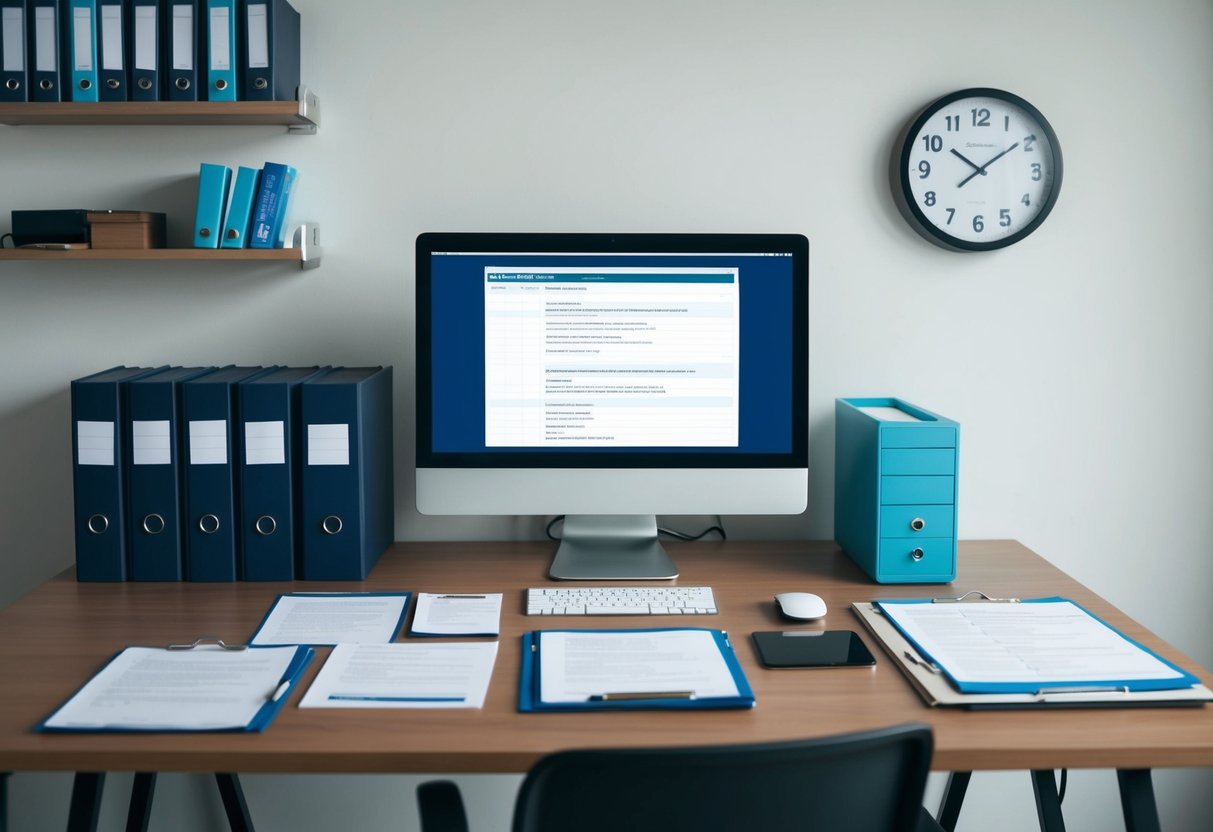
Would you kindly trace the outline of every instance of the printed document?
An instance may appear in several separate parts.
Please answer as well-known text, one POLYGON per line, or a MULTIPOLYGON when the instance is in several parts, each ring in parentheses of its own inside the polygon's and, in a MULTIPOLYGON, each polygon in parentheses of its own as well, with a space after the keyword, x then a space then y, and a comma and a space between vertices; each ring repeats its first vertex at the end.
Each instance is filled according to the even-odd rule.
POLYGON ((540 634, 540 700, 545 703, 584 702, 603 697, 664 693, 685 694, 690 698, 735 697, 739 695, 738 688, 712 632, 707 630, 639 631, 612 632, 574 631, 545 631, 540 634))
POLYGON ((143 647, 128 647, 95 676, 44 724, 51 729, 204 730, 237 729, 247 727, 266 704, 288 693, 284 679, 298 648, 287 647, 234 651, 214 646, 200 646, 180 651, 143 647))
POLYGON ((450 644, 446 643, 344 644, 336 646, 301 702, 299 707, 358 708, 482 708, 497 653, 498 643, 494 642, 450 644))
POLYGON ((422 635, 498 635, 500 612, 503 597, 502 593, 468 594, 450 594, 418 593, 411 633, 422 635))
POLYGON ((387 643, 393 641, 402 624, 410 593, 397 593, 285 594, 280 596, 249 644, 257 646, 284 645, 330 645, 346 643, 387 643))

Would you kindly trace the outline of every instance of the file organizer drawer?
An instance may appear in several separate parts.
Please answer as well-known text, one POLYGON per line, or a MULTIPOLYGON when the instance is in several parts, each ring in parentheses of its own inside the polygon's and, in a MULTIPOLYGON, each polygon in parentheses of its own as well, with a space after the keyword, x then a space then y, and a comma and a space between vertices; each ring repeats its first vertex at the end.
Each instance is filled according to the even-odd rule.
POLYGON ((836 399, 835 539, 850 558, 878 583, 948 582, 956 577, 956 507, 959 424, 896 398, 836 399))

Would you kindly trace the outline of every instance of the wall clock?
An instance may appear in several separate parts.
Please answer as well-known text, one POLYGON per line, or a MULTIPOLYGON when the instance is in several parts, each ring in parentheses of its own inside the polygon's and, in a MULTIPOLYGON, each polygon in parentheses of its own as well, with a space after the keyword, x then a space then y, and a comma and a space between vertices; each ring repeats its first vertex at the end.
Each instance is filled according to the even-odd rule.
POLYGON ((927 239, 946 248, 961 251, 987 251, 1011 245, 1031 234, 1046 218, 1056 202, 1062 180, 1062 156, 1056 135, 1042 113, 1024 99, 1005 91, 988 88, 972 88, 954 92, 931 103, 914 120, 901 143, 898 172, 892 187, 904 214, 914 228, 927 239))

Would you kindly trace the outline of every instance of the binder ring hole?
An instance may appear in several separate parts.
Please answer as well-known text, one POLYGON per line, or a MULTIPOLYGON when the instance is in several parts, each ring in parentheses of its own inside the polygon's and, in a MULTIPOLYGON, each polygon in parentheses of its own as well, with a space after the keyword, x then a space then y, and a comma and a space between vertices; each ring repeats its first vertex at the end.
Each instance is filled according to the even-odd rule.
POLYGON ((142 527, 145 532, 151 535, 157 535, 164 531, 166 524, 165 520, 160 514, 153 513, 146 516, 142 522, 142 527))
POLYGON ((215 88, 218 90, 226 90, 228 83, 225 79, 217 79, 215 82, 215 88))
POLYGON ((48 91, 54 89, 54 82, 50 80, 44 79, 39 82, 39 87, 41 90, 48 91))
POLYGON ((922 531, 925 527, 925 522, 922 518, 916 517, 910 521, 910 526, 912 530, 917 531, 922 531))
POLYGON ((213 514, 205 514, 198 520, 198 528, 205 534, 215 534, 220 528, 221 524, 219 518, 213 514))
POLYGON ((910 552, 911 558, 915 561, 921 561, 925 554, 923 548, 915 548, 910 552))
POLYGON ((184 91, 189 89, 191 85, 190 79, 186 78, 177 78, 175 81, 175 86, 180 90, 184 91))
POLYGON ((227 239, 237 239, 239 236, 239 231, 233 228, 227 230, 225 235, 227 239))
POLYGON ((95 514, 88 518, 86 525, 89 531, 93 534, 99 535, 104 533, 108 530, 109 522, 107 517, 101 514, 95 514))
POLYGON ((79 87, 83 90, 87 90, 91 89, 92 85, 91 80, 87 79, 81 79, 79 82, 79 87))
POLYGON ((15 79, 8 79, 5 85, 8 90, 13 91, 18 90, 21 85, 19 80, 15 79))
POLYGON ((257 533, 262 536, 268 536, 272 534, 276 531, 276 522, 274 518, 268 515, 264 515, 257 518, 254 524, 254 528, 257 533))
POLYGON ((258 90, 265 90, 268 86, 268 81, 264 78, 257 78, 254 82, 254 88, 258 90))
POLYGON ((334 515, 329 515, 323 519, 321 526, 323 531, 329 535, 335 535, 341 532, 343 525, 341 519, 334 515))
POLYGON ((137 82, 137 86, 142 90, 149 90, 153 87, 151 79, 146 78, 140 78, 137 82))
POLYGON ((106 81, 108 88, 115 90, 119 88, 121 84, 119 80, 111 78, 106 81))

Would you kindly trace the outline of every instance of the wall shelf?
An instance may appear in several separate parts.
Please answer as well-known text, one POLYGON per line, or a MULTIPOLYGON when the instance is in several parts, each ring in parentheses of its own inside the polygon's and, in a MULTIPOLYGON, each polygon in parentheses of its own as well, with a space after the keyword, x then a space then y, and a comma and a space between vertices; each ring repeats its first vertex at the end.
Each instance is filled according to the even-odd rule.
POLYGON ((304 222, 295 232, 292 247, 279 249, 207 249, 185 248, 141 249, 75 249, 62 251, 24 248, 0 248, 0 261, 40 261, 44 262, 81 261, 145 261, 248 262, 283 262, 298 263, 301 269, 311 269, 319 267, 322 253, 318 240, 318 224, 304 222))
POLYGON ((319 127, 320 114, 318 99, 314 93, 301 86, 298 101, 181 102, 171 101, 143 102, 30 102, 0 103, 0 124, 13 126, 34 125, 208 125, 212 126, 281 125, 287 127, 288 133, 315 134, 319 127))

